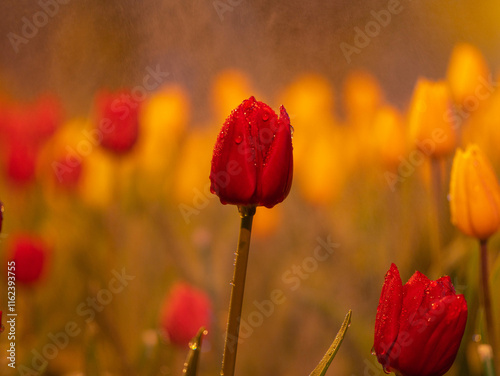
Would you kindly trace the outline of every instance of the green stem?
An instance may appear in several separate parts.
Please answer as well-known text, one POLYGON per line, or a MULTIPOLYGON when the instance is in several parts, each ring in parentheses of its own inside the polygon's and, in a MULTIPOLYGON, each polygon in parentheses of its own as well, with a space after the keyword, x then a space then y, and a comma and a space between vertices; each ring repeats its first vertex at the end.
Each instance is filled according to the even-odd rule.
POLYGON ((488 257, 487 240, 480 240, 480 259, 481 269, 480 273, 481 283, 483 298, 483 304, 485 315, 486 324, 487 340, 493 350, 493 357, 498 363, 497 355, 496 351, 497 351, 494 326, 493 319, 490 289, 489 284, 488 257))
POLYGON ((222 363, 221 376, 233 376, 235 367, 237 349, 239 334, 239 330, 242 307, 245 282, 250 242, 252 222, 256 209, 255 207, 244 207, 237 207, 240 213, 241 223, 237 249, 235 256, 235 264, 233 278, 231 284, 231 292, 224 350, 222 363))
POLYGON ((441 182, 442 178, 441 173, 440 159, 433 157, 430 162, 431 163, 432 189, 434 211, 434 215, 432 221, 432 240, 433 258, 432 262, 433 270, 439 277, 442 273, 441 237, 441 231, 442 217, 441 213, 442 197, 441 199, 442 186, 441 182))

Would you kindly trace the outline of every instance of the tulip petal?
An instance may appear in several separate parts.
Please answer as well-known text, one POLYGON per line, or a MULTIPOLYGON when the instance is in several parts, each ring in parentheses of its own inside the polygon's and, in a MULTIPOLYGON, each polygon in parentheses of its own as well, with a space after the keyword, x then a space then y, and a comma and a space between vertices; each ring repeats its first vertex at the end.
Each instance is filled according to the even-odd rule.
POLYGON ((420 371, 420 375, 443 375, 451 366, 456 356, 461 341, 457 340, 462 338, 465 327, 467 316, 467 307, 463 295, 448 295, 433 305, 426 316, 428 320, 436 320, 436 325, 431 336, 427 338, 426 343, 421 354, 422 366, 420 371))
POLYGON ((391 264, 390 268, 386 275, 377 311, 375 326, 374 349, 377 356, 378 360, 385 368, 390 367, 392 362, 389 358, 392 347, 397 338, 400 326, 400 317, 402 305, 403 291, 403 287, 399 272, 395 264, 391 264))
POLYGON ((250 100, 246 100, 239 107, 234 110, 225 122, 219 134, 214 148, 210 178, 211 182, 211 191, 221 197, 222 204, 249 204, 255 192, 256 182, 255 148, 252 143, 249 124, 245 117, 243 105, 250 100))
POLYGON ((485 240, 498 230, 500 223, 500 194, 498 190, 498 184, 491 166, 486 158, 477 146, 473 145, 469 150, 468 161, 465 166, 466 184, 466 189, 469 207, 469 213, 471 220, 471 225, 474 235, 480 239, 485 240))
POLYGON ((449 276, 445 276, 434 281, 430 281, 426 289, 425 294, 424 300, 421 305, 425 307, 430 307, 432 303, 440 300, 444 297, 450 295, 455 295, 455 291, 452 285, 451 280, 449 276))
POLYGON ((457 149, 454 157, 451 174, 450 183, 450 200, 451 222, 456 226, 464 233, 470 236, 474 236, 471 226, 468 209, 465 173, 465 154, 461 149, 457 149))
POLYGON ((267 122, 271 124, 271 128, 274 132, 273 138, 265 157, 263 165, 261 191, 260 197, 265 197, 267 201, 262 203, 269 208, 284 200, 290 191, 293 173, 293 166, 292 145, 290 121, 285 109, 281 105, 279 120, 273 112, 274 117, 267 122))

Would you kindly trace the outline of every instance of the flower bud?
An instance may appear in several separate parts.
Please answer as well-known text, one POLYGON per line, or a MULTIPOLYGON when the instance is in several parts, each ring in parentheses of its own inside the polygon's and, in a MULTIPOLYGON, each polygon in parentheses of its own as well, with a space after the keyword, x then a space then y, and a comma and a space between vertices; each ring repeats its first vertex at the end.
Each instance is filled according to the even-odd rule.
POLYGON ((160 319, 160 324, 162 329, 165 333, 172 344, 179 346, 187 346, 190 340, 197 334, 198 330, 202 327, 209 330, 212 311, 211 303, 208 297, 203 291, 196 289, 185 283, 176 283, 173 287, 169 295, 164 304, 160 319))
POLYGON ((489 96, 489 92, 482 87, 484 82, 489 80, 490 75, 488 66, 480 50, 474 46, 466 43, 460 43, 455 46, 452 52, 447 70, 447 79, 455 102, 461 106, 466 106, 468 100, 483 100, 485 95, 489 96))
POLYGON ((214 149, 210 176, 211 184, 211 192, 217 194, 223 204, 265 206, 270 208, 284 200, 288 194, 291 186, 293 165, 292 148, 292 135, 289 117, 285 109, 281 105, 279 118, 269 106, 250 97, 237 107, 226 120, 218 136, 214 149))
POLYGON ((404 286, 396 265, 392 264, 386 275, 376 315, 374 343, 374 353, 386 372, 395 372, 402 376, 440 376, 445 374, 454 362, 464 332, 467 319, 467 304, 463 295, 457 295, 451 282, 450 277, 446 276, 434 281, 429 280, 426 276, 417 271, 404 286))
POLYGON ((465 234, 485 241, 500 228, 500 187, 490 162, 477 145, 470 145, 465 152, 460 149, 456 151, 451 172, 450 191, 450 198, 451 221, 456 226, 465 234))
POLYGON ((425 79, 420 79, 417 83, 414 91, 409 111, 409 127, 411 134, 411 140, 425 155, 437 158, 446 156, 452 152, 456 145, 456 138, 455 124, 453 123, 452 106, 451 94, 447 85, 444 81, 436 82, 432 82, 425 79))

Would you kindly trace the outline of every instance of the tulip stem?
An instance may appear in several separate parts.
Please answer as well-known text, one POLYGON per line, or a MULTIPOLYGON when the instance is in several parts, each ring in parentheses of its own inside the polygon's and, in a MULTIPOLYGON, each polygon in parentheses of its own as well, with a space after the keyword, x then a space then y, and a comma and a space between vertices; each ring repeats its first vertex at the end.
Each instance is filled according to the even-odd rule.
POLYGON ((442 185, 441 160, 436 158, 431 158, 432 189, 434 212, 432 223, 432 239, 433 259, 432 261, 434 270, 439 277, 442 273, 441 237, 441 230, 442 218, 441 211, 442 199, 441 195, 442 191, 442 185))
POLYGON ((483 298, 483 302, 486 325, 487 337, 489 343, 493 350, 493 356, 495 361, 498 362, 498 357, 496 344, 494 327, 492 311, 492 306, 490 297, 489 280, 488 261, 488 257, 487 240, 480 240, 480 249, 481 277, 481 282, 483 298))
POLYGON ((229 310, 221 373, 219 375, 229 376, 233 376, 234 374, 239 333, 240 322, 246 274, 251 233, 252 223, 256 208, 253 206, 238 206, 241 219, 241 223, 237 249, 235 256, 235 262, 233 278, 231 284, 231 290, 229 310))

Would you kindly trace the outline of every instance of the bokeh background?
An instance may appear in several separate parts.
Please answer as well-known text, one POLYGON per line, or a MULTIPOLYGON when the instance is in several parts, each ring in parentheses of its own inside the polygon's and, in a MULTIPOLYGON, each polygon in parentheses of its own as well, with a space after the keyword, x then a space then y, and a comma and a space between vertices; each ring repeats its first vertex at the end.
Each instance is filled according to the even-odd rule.
MULTIPOLYGON (((0 82, 3 131, 0 135, 0 198, 5 207, 0 253, 3 260, 9 260, 13 239, 21 233, 43 239, 47 247, 42 277, 29 285, 17 284, 17 364, 33 368, 33 360, 53 341, 49 335, 64 331, 68 322, 75 322, 80 331, 50 359, 44 370, 46 375, 179 375, 188 348, 175 346, 163 332, 160 317, 170 289, 181 280, 208 294, 212 307, 209 335, 205 340, 200 369, 201 375, 218 374, 239 218, 235 207, 223 206, 208 190, 211 152, 220 126, 233 108, 251 95, 277 109, 283 103, 294 125, 295 177, 289 198, 271 210, 259 208, 255 217, 243 317, 251 321, 259 303, 270 299, 272 290, 281 289, 286 299, 261 321, 251 325, 239 349, 237 369, 239 375, 309 375, 331 342, 348 310, 353 309, 352 326, 328 374, 362 375, 383 373, 371 352, 376 309, 384 276, 392 261, 398 265, 404 282, 418 269, 433 279, 448 273, 458 292, 465 294, 470 306, 469 324, 452 375, 480 375, 477 341, 481 319, 478 303, 478 246, 451 226, 447 199, 452 152, 433 159, 425 157, 407 173, 400 170, 415 150, 409 131, 413 91, 420 78, 449 83, 455 108, 456 147, 477 141, 500 172, 499 140, 500 96, 497 89, 500 60, 500 6, 494 1, 401 1, 388 22, 362 47, 356 45, 355 35, 375 19, 373 13, 388 9, 390 1, 204 1, 69 1, 65 2, 4 1, 0 5, 0 82), (98 99, 101 92, 144 87, 144 79, 152 70, 162 71, 156 89, 144 90, 137 104, 139 127, 137 142, 128 152, 118 154, 88 142, 87 134, 99 125, 98 99), (93 317, 81 313, 123 268, 133 279, 106 304, 99 304, 93 317), (29 115, 20 137, 39 139, 32 149, 13 147, 5 129, 20 113, 29 115), (76 152, 81 157, 67 184, 58 181, 53 162, 61 162, 76 152), (318 246, 329 241, 336 247, 325 261, 311 261, 318 246), (53 121, 49 131, 39 136, 37 120, 46 116, 53 121), (347 58, 341 47, 344 42, 359 49, 347 58), (489 95, 484 99, 474 97, 475 89, 481 85, 489 95), (41 25, 30 32, 25 24, 35 21, 41 25), (22 167, 33 163, 34 170, 26 172, 22 167)), ((495 237, 489 242, 493 286, 500 284, 499 241, 495 237)), ((7 310, 6 282, 1 279, 0 309, 7 310)), ((1 356, 1 374, 9 374, 6 358, 1 356)), ((497 318, 500 297, 493 287, 497 318)), ((5 333, 0 336, 1 349, 8 348, 5 333)))

